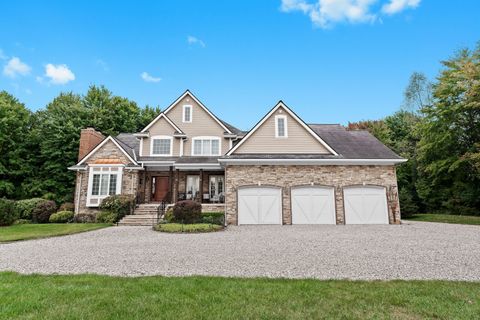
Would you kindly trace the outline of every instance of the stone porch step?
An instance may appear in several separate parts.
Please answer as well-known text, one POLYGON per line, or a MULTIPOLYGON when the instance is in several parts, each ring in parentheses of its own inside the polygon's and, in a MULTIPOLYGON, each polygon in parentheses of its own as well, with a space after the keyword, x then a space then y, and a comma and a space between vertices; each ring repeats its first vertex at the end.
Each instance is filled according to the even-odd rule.
POLYGON ((138 214, 133 215, 128 215, 123 218, 118 224, 118 225, 123 226, 152 226, 157 220, 157 215, 155 214, 138 214))

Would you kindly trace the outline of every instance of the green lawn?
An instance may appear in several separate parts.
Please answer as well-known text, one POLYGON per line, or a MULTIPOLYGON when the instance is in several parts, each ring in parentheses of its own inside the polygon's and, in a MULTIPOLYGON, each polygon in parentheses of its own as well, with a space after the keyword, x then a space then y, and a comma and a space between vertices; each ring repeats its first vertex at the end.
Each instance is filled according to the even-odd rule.
POLYGON ((410 218, 406 218, 405 220, 421 221, 428 222, 437 222, 444 223, 461 224, 476 225, 480 225, 480 216, 469 216, 459 215, 437 214, 417 214, 410 218))
POLYGON ((110 226, 109 224, 83 223, 57 224, 49 223, 51 224, 26 224, 14 225, 6 227, 0 227, 0 242, 6 242, 22 240, 41 238, 65 235, 94 230, 110 226))
POLYGON ((246 279, 203 277, 185 277, 181 278, 151 277, 124 278, 90 275, 63 276, 21 275, 13 273, 0 273, 0 319, 151 319, 155 318, 170 319, 312 319, 329 319, 333 318, 352 319, 376 318, 413 319, 438 318, 445 319, 476 319, 480 314, 480 283, 437 281, 413 281, 369 282, 268 279, 246 279))

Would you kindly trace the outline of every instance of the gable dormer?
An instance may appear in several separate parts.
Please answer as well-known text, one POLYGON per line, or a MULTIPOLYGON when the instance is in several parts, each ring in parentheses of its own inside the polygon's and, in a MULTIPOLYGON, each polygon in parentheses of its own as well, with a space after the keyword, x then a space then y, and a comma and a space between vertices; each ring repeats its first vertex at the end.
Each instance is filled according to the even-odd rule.
POLYGON ((233 132, 219 119, 199 100, 188 90, 187 90, 144 129, 136 136, 142 139, 141 147, 142 145, 141 156, 219 156, 223 155, 232 147, 233 139, 237 138, 237 134, 233 132), (174 138, 171 142, 171 152, 166 152, 169 146, 168 137, 170 136, 174 138), (162 154, 157 154, 155 150, 160 150, 162 154), (159 140, 156 142, 152 141, 155 139, 159 140), (155 148, 153 143, 157 143, 155 148))
POLYGON ((291 110, 281 101, 251 130, 234 148, 232 148, 227 155, 238 154, 314 154, 337 155, 337 153, 327 144, 291 110))

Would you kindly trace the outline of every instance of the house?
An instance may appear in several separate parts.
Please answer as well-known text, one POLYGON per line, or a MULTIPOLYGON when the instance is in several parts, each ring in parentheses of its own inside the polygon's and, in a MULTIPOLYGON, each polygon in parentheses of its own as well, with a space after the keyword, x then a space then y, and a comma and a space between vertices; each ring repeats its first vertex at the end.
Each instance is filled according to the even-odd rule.
POLYGON ((139 213, 144 213, 147 206, 156 210, 160 202, 173 203, 185 199, 201 202, 204 210, 225 211, 227 224, 399 224, 400 213, 395 165, 407 161, 394 153, 366 131, 348 131, 342 125, 322 124, 307 124, 280 100, 249 132, 242 131, 216 117, 203 103, 187 90, 140 132, 106 137, 92 128, 82 129, 78 164, 68 169, 76 171, 75 213, 94 213, 103 199, 112 194, 131 194, 136 196, 139 213))

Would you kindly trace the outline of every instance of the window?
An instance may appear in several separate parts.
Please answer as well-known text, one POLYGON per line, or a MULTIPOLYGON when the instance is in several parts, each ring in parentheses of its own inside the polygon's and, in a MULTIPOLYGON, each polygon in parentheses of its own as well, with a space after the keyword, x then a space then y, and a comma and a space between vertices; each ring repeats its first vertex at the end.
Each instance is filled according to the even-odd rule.
POLYGON ((184 123, 188 123, 192 122, 192 106, 190 105, 184 105, 183 108, 183 121, 184 123))
POLYGON ((91 166, 89 174, 89 181, 87 197, 87 206, 97 206, 102 202, 100 201, 110 195, 120 194, 121 190, 122 167, 91 166))
POLYGON ((198 138, 193 138, 192 153, 192 155, 201 156, 213 156, 220 155, 220 139, 217 137, 196 137, 198 138))
POLYGON ((275 121, 276 135, 274 135, 278 138, 284 138, 288 137, 287 130, 287 119, 285 115, 278 115, 276 116, 275 117, 275 121))
POLYGON ((224 176, 214 175, 216 176, 210 176, 210 200, 213 202, 223 202, 224 200, 224 176))
POLYGON ((166 136, 154 136, 152 137, 151 138, 151 152, 150 152, 152 156, 171 156, 172 154, 172 137, 166 136))

